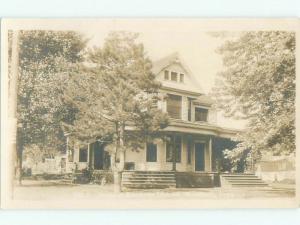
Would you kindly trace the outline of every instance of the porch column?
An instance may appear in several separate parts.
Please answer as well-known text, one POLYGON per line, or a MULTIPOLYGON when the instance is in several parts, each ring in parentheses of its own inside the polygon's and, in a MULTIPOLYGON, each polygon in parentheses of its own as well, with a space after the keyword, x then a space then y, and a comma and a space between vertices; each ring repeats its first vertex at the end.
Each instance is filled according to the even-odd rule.
POLYGON ((88 143, 88 144, 87 148, 88 146, 87 153, 87 162, 89 168, 90 166, 90 157, 89 159, 90 155, 90 143, 88 143))
POLYGON ((206 147, 207 145, 205 152, 205 171, 207 172, 211 172, 212 170, 212 137, 209 137, 208 141, 206 147))
POLYGON ((209 142, 208 146, 209 152, 209 172, 212 172, 212 137, 209 137, 209 142))
POLYGON ((70 158, 69 141, 69 137, 67 135, 66 140, 66 159, 68 163, 70 158))
POLYGON ((95 143, 91 143, 87 146, 89 146, 88 149, 88 163, 90 168, 93 169, 94 169, 94 150, 95 146, 94 148, 96 141, 95 143))

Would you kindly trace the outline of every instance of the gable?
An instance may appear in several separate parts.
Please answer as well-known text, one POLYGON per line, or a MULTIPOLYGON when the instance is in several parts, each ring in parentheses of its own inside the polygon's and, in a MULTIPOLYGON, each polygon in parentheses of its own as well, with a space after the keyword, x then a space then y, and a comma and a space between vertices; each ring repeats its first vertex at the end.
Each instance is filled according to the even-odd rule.
POLYGON ((203 94, 202 88, 201 87, 198 83, 191 71, 188 68, 181 58, 180 59, 178 54, 173 54, 167 57, 166 57, 154 64, 153 71, 156 75, 158 80, 161 82, 163 87, 173 89, 180 91, 192 92, 196 95, 200 95, 203 94), (165 75, 165 71, 167 71, 166 73, 168 74, 168 78, 166 79, 165 75), (174 80, 175 76, 177 78, 174 80))

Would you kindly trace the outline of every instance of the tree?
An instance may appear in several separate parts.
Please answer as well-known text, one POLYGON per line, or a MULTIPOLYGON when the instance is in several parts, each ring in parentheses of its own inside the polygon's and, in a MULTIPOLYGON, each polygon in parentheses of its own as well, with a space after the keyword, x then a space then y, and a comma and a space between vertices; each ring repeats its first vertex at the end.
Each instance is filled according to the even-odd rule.
POLYGON ((145 54, 143 45, 137 42, 137 34, 122 32, 113 32, 108 35, 102 48, 95 48, 90 51, 90 62, 89 66, 76 67, 70 74, 70 79, 65 89, 65 101, 72 104, 77 108, 79 112, 73 124, 66 124, 66 128, 78 139, 82 141, 89 142, 92 140, 100 140, 108 142, 110 145, 105 149, 109 149, 112 161, 112 169, 114 173, 116 191, 120 186, 119 173, 123 171, 125 160, 125 151, 132 150, 137 150, 146 142, 154 138, 162 128, 166 127, 168 123, 168 116, 156 107, 159 99, 158 91, 161 84, 155 80, 155 76, 151 71, 151 62, 145 54), (115 162, 118 155, 119 157, 119 166, 117 167, 115 162))
POLYGON ((216 87, 213 91, 218 103, 219 108, 223 108, 225 116, 247 119, 248 123, 247 129, 239 136, 239 142, 236 149, 228 154, 234 161, 242 156, 246 150, 250 150, 248 156, 255 160, 259 158, 264 152, 270 152, 275 155, 282 154, 289 154, 295 152, 295 33, 282 31, 260 31, 258 32, 244 32, 231 39, 226 41, 217 51, 223 56, 224 71, 220 72, 216 87))
MULTIPOLYGON (((60 150, 64 149, 64 137, 61 125, 61 121, 68 121, 73 119, 74 110, 61 102, 60 97, 62 94, 62 87, 60 84, 64 82, 66 72, 70 65, 83 60, 83 55, 86 41, 83 40, 81 35, 74 32, 54 31, 40 31, 36 30, 32 31, 20 31, 19 40, 19 68, 17 102, 17 118, 18 122, 17 129, 17 159, 18 163, 17 174, 21 184, 22 158, 23 148, 34 144, 45 150, 49 150, 49 148, 60 150)), ((11 40, 11 32, 8 39, 11 40)))

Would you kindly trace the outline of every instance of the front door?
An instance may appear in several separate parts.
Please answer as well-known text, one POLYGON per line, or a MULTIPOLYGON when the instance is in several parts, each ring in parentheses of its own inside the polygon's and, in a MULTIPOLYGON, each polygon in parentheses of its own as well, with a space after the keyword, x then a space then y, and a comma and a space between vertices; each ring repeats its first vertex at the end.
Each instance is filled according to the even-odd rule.
POLYGON ((204 171, 205 169, 205 144, 203 143, 195 143, 195 171, 204 171))
POLYGON ((102 146, 99 142, 95 142, 94 147, 94 169, 97 170, 103 170, 104 168, 104 151, 103 144, 102 146))

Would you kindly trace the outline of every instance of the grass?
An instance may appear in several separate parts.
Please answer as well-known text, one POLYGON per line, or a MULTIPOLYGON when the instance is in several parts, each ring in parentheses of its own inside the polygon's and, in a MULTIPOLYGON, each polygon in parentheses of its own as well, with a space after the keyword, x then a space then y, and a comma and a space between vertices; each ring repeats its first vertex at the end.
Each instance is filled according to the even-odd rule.
POLYGON ((57 180, 24 180, 22 186, 16 186, 14 195, 16 200, 72 200, 76 199, 93 200, 100 200, 104 198, 120 196, 132 198, 130 197, 142 197, 151 198, 155 197, 164 198, 180 197, 189 198, 218 199, 245 199, 268 198, 291 198, 295 197, 295 190, 289 186, 272 186, 265 188, 232 188, 228 189, 220 188, 184 188, 156 190, 155 189, 141 190, 127 190, 120 193, 114 193, 112 184, 101 185, 93 184, 88 184, 80 185, 62 183, 57 180))

